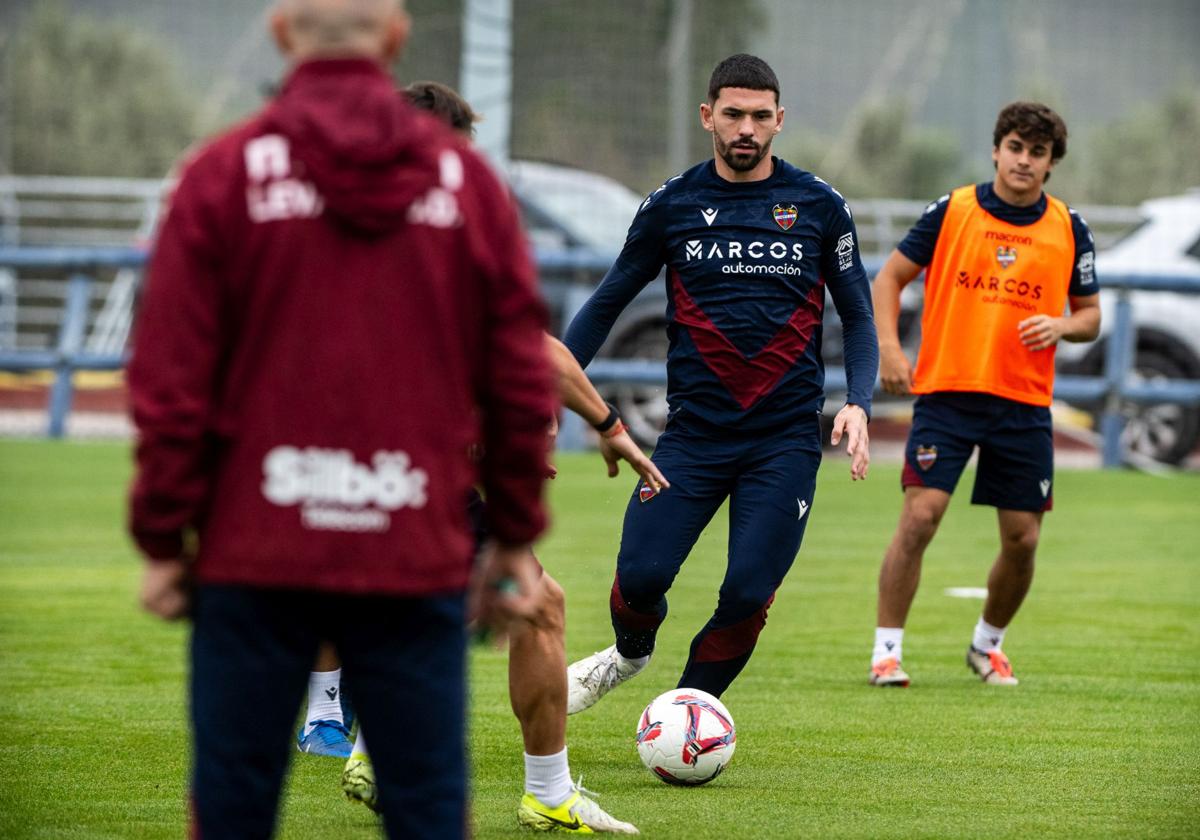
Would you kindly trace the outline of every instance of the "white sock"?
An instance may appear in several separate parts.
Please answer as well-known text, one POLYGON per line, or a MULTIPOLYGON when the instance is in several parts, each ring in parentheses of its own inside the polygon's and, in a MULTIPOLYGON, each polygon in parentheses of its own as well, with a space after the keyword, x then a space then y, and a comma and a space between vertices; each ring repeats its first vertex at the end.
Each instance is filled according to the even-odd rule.
POLYGON ((905 628, 877 627, 875 631, 875 641, 872 656, 872 666, 887 658, 893 658, 902 662, 902 642, 905 628))
POLYGON ((994 649, 1000 649, 1006 632, 1006 628, 998 628, 988 623, 981 617, 976 625, 972 643, 975 648, 983 652, 988 652, 994 649))
POLYGON ((311 730, 311 722, 318 720, 332 720, 339 723, 343 722, 340 700, 340 668, 326 672, 314 671, 310 673, 308 697, 308 705, 304 732, 306 736, 311 730))
POLYGON ((352 756, 356 756, 360 755, 369 758, 369 754, 366 746, 362 728, 360 724, 358 731, 352 750, 352 756))
POLYGON ((544 756, 524 755, 525 769, 525 791, 534 796, 543 804, 551 808, 557 807, 567 800, 573 790, 567 756, 566 747, 558 753, 544 756))
POLYGON ((618 651, 616 651, 618 665, 623 672, 630 673, 628 672, 636 673, 643 669, 650 659, 649 655, 636 658, 627 658, 618 651))

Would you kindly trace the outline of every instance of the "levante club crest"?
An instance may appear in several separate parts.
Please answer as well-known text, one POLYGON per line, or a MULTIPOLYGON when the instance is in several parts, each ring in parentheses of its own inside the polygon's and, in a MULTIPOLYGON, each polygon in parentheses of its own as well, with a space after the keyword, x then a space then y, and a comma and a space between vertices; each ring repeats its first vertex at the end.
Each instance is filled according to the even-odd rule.
POLYGON ((1017 259, 1017 251, 1015 247, 1002 245, 997 247, 996 257, 1001 266, 1006 269, 1012 265, 1017 259))
POLYGON ((793 205, 785 205, 778 204, 773 207, 773 217, 777 224, 785 231, 791 228, 794 224, 798 217, 798 213, 797 208, 793 205))
POLYGON ((921 469, 926 471, 930 469, 936 461, 938 454, 936 446, 927 446, 918 445, 916 453, 916 460, 921 469))

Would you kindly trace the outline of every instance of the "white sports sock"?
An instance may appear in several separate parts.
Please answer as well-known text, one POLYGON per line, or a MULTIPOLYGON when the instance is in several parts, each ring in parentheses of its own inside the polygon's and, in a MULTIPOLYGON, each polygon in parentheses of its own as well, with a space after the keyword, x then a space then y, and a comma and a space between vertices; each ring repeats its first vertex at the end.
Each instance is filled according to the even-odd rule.
POLYGON ((618 651, 616 651, 617 662, 621 670, 626 673, 631 672, 636 673, 643 669, 650 659, 650 655, 634 658, 627 658, 618 651))
POLYGON ((314 671, 310 673, 307 710, 304 733, 306 736, 311 730, 311 722, 318 720, 332 720, 339 723, 343 722, 340 700, 340 668, 326 672, 314 671))
POLYGON ((363 729, 360 724, 358 731, 352 750, 351 755, 354 756, 361 755, 369 757, 369 753, 365 743, 363 732, 363 729))
POLYGON ((902 645, 904 628, 877 627, 875 631, 875 642, 872 655, 872 666, 887 658, 893 658, 902 661, 902 645))
POLYGON ((972 645, 979 650, 985 652, 1001 648, 1005 634, 1007 628, 999 628, 987 623, 981 616, 975 628, 972 645))
POLYGON ((525 767, 525 791, 534 796, 543 804, 552 808, 557 807, 567 800, 573 790, 567 756, 566 747, 558 753, 544 756, 524 755, 525 767))

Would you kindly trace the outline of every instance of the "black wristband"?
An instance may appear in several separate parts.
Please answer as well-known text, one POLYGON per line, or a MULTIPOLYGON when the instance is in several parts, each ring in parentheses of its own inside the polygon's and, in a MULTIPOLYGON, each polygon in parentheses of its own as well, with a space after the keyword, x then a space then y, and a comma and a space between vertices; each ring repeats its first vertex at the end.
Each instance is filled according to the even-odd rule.
POLYGON ((615 406, 606 401, 605 403, 609 410, 608 414, 602 422, 593 424, 593 428, 598 432, 603 434, 609 431, 616 423, 620 421, 620 416, 615 406))

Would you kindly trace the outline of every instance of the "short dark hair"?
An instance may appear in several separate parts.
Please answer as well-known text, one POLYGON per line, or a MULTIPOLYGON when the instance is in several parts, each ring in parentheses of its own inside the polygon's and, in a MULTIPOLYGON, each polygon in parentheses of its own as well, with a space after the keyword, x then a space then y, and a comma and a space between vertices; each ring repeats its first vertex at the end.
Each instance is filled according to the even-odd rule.
POLYGON ((1018 101, 1005 106, 998 115, 993 134, 994 147, 998 148, 1003 138, 1014 131, 1025 141, 1048 143, 1051 147, 1051 160, 1055 163, 1065 157, 1067 150, 1067 129, 1064 121, 1053 109, 1041 103, 1026 101, 1018 101))
POLYGON ((405 93, 411 103, 420 109, 430 112, 458 131, 470 136, 474 135, 474 125, 480 118, 461 95, 447 85, 432 81, 418 81, 406 86, 405 93))
POLYGON ((710 78, 708 89, 708 101, 711 105, 719 96, 721 89, 727 87, 743 88, 753 90, 768 90, 774 92, 776 104, 778 104, 780 91, 777 77, 771 67, 762 59, 752 55, 740 53, 728 57, 716 65, 710 78))

